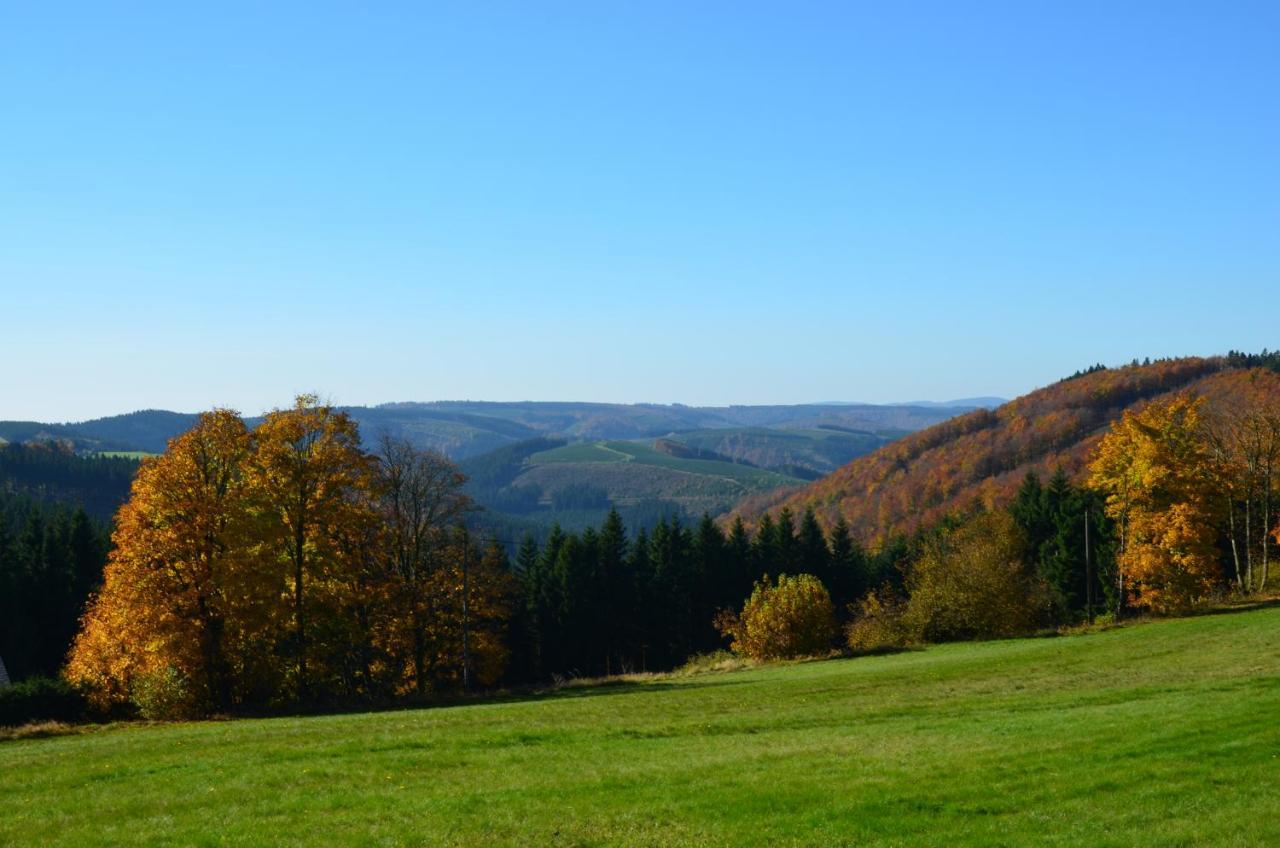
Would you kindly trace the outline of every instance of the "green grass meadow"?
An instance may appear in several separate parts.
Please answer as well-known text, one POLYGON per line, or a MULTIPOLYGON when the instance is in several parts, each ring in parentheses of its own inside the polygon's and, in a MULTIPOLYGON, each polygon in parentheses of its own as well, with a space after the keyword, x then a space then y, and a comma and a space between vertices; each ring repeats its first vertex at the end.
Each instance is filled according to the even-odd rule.
POLYGON ((943 646, 915 652, 565 689, 551 695, 450 707, 354 715, 107 728, 79 735, 0 743, 0 845, 509 845, 1118 846, 1279 845, 1280 834, 1280 608, 1141 624, 1088 635, 943 646))

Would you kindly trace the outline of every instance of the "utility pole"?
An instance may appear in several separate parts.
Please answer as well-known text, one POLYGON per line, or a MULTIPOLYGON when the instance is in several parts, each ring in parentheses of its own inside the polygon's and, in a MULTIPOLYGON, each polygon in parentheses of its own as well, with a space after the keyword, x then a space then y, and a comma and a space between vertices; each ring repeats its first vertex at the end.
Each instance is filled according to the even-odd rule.
POLYGON ((463 584, 462 607, 463 629, 463 686, 464 692, 470 689, 469 621, 469 570, 470 548, 469 534, 463 529, 463 584))
POLYGON ((1093 606, 1093 580, 1091 568, 1089 526, 1090 522, 1090 513, 1086 505, 1084 528, 1084 542, 1086 589, 1086 606, 1087 618, 1090 623, 1094 621, 1093 606))

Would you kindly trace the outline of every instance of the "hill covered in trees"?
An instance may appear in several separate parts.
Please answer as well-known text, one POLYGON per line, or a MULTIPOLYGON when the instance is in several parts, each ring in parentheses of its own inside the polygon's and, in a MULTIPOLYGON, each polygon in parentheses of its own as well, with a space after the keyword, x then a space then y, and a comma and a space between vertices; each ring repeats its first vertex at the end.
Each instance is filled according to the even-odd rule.
POLYGON ((1166 359, 1110 368, 1098 365, 993 409, 975 410, 912 434, 853 461, 833 473, 797 491, 748 498, 731 513, 754 525, 765 512, 774 515, 785 508, 798 515, 811 508, 827 528, 843 518, 858 536, 874 547, 894 535, 907 534, 935 524, 944 516, 978 506, 991 508, 1008 504, 1030 470, 1046 478, 1061 468, 1072 481, 1082 481, 1089 459, 1106 429, 1127 410, 1186 389, 1205 398, 1210 407, 1222 408, 1247 391, 1280 397, 1280 355, 1264 351, 1260 356, 1233 352, 1223 357, 1166 359))
POLYGON ((541 438, 511 445, 459 463, 468 478, 467 491, 487 510, 478 520, 501 537, 514 540, 528 532, 543 539, 554 523, 569 529, 583 529, 601 522, 615 508, 630 527, 650 527, 663 517, 695 518, 705 513, 719 514, 750 494, 803 485, 802 478, 740 462, 714 452, 690 447, 675 439, 568 442, 563 439, 541 438))
MULTIPOLYGON (((417 447, 438 450, 453 459, 464 459, 537 437, 558 437, 573 441, 652 439, 692 431, 733 428, 793 431, 832 429, 891 438, 926 427, 973 408, 961 405, 923 405, 819 404, 767 406, 696 407, 680 405, 549 402, 501 403, 458 401, 338 407, 357 423, 367 438, 375 440, 383 435, 410 441, 417 447)), ((195 423, 196 415, 158 410, 146 410, 76 423, 57 424, 25 421, 0 421, 0 438, 9 442, 61 441, 79 451, 125 451, 162 452, 168 440, 188 430, 195 423)), ((261 419, 249 417, 246 422, 255 426, 261 419)))
POLYGON ((13 443, 0 445, 0 494, 25 496, 43 504, 63 504, 83 508, 89 515, 107 522, 128 496, 130 484, 139 462, 130 457, 95 454, 79 455, 63 442, 37 442, 31 444, 13 443))
MULTIPOLYGON (((789 406, 688 407, 680 405, 573 403, 490 403, 465 401, 338 408, 357 424, 366 443, 373 446, 386 435, 464 462, 472 496, 489 511, 485 523, 498 535, 514 540, 529 532, 543 538, 553 523, 579 529, 601 522, 611 508, 619 509, 629 526, 652 526, 660 517, 680 515, 692 520, 707 511, 717 515, 751 494, 798 486, 905 434, 969 410, 961 404, 914 405, 820 404, 789 406)), ((162 453, 168 441, 193 427, 197 416, 160 410, 143 411, 69 424, 16 421, 0 422, 0 443, 15 446, 7 460, 0 456, 0 486, 39 498, 83 504, 92 515, 106 520, 124 500, 138 455, 162 453)), ((245 422, 254 427, 263 419, 250 417, 245 422)))

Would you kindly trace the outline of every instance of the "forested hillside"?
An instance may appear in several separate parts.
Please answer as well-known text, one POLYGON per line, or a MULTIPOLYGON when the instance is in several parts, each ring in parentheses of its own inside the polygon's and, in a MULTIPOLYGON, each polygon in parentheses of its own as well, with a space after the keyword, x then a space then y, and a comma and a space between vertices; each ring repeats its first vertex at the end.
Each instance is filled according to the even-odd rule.
POLYGON ((690 431, 673 435, 670 440, 697 450, 714 454, 719 458, 769 469, 804 479, 816 479, 835 470, 855 458, 871 452, 908 432, 887 430, 875 432, 854 429, 834 424, 827 424, 809 428, 780 429, 759 427, 721 428, 690 431))
POLYGON ((1260 355, 1230 354, 1224 357, 1171 359, 1112 368, 1096 366, 991 410, 980 409, 904 437, 793 493, 748 498, 732 512, 753 525, 765 511, 775 515, 784 507, 799 515, 812 508, 824 526, 833 526, 841 516, 861 538, 874 546, 891 536, 930 526, 949 513, 980 505, 988 508, 1009 503, 1029 470, 1046 478, 1061 467, 1072 481, 1082 479, 1086 464, 1107 426, 1128 409, 1183 389, 1206 396, 1211 404, 1227 404, 1247 387, 1280 397, 1280 378, 1275 373, 1280 357, 1266 352, 1260 355))
POLYGON ((131 480, 138 466, 138 460, 127 457, 94 455, 80 456, 59 442, 0 445, 0 493, 21 494, 40 502, 69 504, 80 507, 96 518, 107 522, 128 496, 131 480))
MULTIPOLYGON (((695 407, 680 405, 547 402, 494 403, 463 401, 459 402, 409 403, 341 407, 360 427, 366 439, 374 442, 383 435, 406 439, 417 446, 437 450, 454 459, 465 459, 533 438, 558 437, 574 441, 650 439, 691 431, 732 428, 767 428, 766 432, 832 430, 891 438, 926 427, 968 410, 965 406, 826 404, 763 406, 695 407)), ((144 411, 68 424, 0 420, 0 439, 16 443, 59 440, 81 451, 126 451, 163 452, 168 440, 192 427, 195 415, 157 410, 144 411)), ((864 440, 845 460, 870 448, 864 440)), ((261 419, 249 416, 248 423, 255 426, 261 419)))
POLYGON ((126 457, 78 456, 62 442, 28 445, 0 444, 0 652, 13 679, 56 674, 65 659, 87 596, 100 580, 109 544, 109 523, 117 508, 127 499, 138 461, 126 457))

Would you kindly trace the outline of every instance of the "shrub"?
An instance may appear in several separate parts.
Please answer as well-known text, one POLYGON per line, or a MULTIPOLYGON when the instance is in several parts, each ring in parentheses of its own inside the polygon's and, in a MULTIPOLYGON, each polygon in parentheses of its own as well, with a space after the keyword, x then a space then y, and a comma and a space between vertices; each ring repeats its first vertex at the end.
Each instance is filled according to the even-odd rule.
POLYGON ((1011 518, 1001 511, 980 515, 957 527, 941 531, 926 543, 920 556, 912 565, 906 577, 907 600, 901 602, 890 593, 869 594, 860 604, 860 613, 845 634, 851 650, 865 652, 922 643, 999 638, 1029 633, 1052 622, 1053 593, 1024 561, 1020 538, 1011 518))
POLYGON ((906 578, 909 598, 902 611, 902 624, 909 639, 921 642, 936 642, 996 638, 1026 634, 1048 623, 1053 602, 1049 590, 1024 562, 1019 537, 1013 521, 1004 511, 982 514, 930 541, 906 578))
POLYGON ((716 621, 717 626, 725 636, 732 638, 732 650, 755 660, 783 659, 824 653, 830 650, 835 628, 834 609, 827 590, 817 578, 807 573, 795 576, 781 575, 775 585, 770 584, 767 577, 756 584, 752 594, 738 615, 722 615, 716 621))
POLYGON ((854 652, 866 653, 907 646, 911 640, 903 622, 901 602, 887 589, 879 593, 871 592, 859 603, 858 614, 846 629, 846 642, 854 652))
POLYGON ((150 720, 177 720, 194 717, 200 713, 198 700, 186 678, 176 669, 170 665, 135 679, 130 698, 142 718, 150 720))
POLYGON ((34 677, 13 685, 0 689, 0 726, 17 726, 39 721, 74 722, 84 720, 87 704, 82 694, 64 680, 44 677, 34 677))

